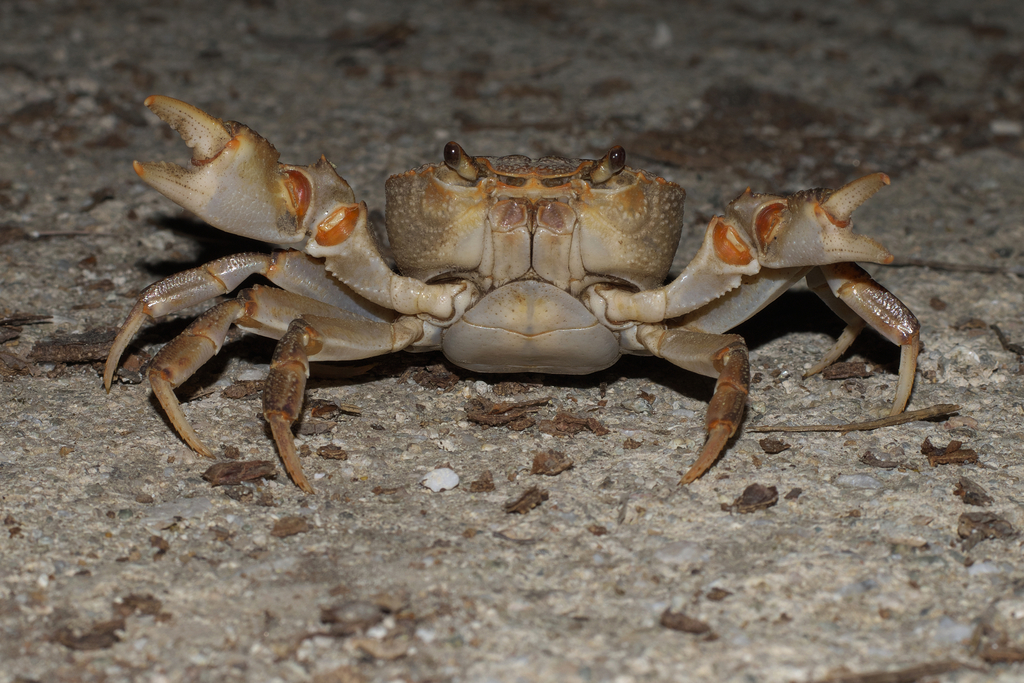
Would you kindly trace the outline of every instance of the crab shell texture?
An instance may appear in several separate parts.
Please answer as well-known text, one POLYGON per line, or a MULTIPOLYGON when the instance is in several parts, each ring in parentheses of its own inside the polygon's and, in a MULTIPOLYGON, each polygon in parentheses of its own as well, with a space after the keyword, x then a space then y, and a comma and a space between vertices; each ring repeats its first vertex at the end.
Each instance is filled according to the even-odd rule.
POLYGON ((232 325, 278 340, 263 393, 264 411, 288 473, 304 491, 313 492, 298 459, 290 429, 300 412, 310 361, 357 360, 401 350, 442 350, 453 363, 475 371, 584 374, 610 367, 623 353, 659 356, 684 369, 718 378, 705 420, 709 439, 681 483, 693 481, 711 466, 741 422, 749 384, 748 350, 740 336, 725 333, 757 312, 802 278, 848 325, 811 375, 835 361, 868 324, 902 349, 893 414, 901 412, 910 397, 919 345, 917 319, 902 303, 853 262, 891 263, 893 256, 875 241, 851 231, 851 213, 890 181, 882 172, 865 176, 838 189, 805 190, 787 197, 746 191, 708 225, 701 248, 680 275, 665 283, 680 238, 685 191, 674 183, 626 166, 623 148, 614 146, 602 159, 471 157, 453 141, 444 147, 444 161, 390 177, 387 182, 386 228, 399 273, 386 260, 368 220, 368 210, 325 158, 310 166, 281 165, 273 145, 243 124, 218 119, 187 103, 154 95, 145 104, 180 133, 194 153, 187 168, 166 162, 134 163, 140 178, 218 229, 280 246, 274 253, 240 253, 167 277, 145 289, 116 335, 103 375, 108 391, 121 355, 143 322, 228 294, 254 273, 263 275, 278 287, 256 285, 208 309, 155 356, 148 374, 154 393, 179 434, 198 454, 214 457, 186 419, 173 390, 220 350, 232 325))
MULTIPOLYGON (((536 372, 584 375, 614 364, 623 349, 616 335, 578 299, 587 288, 604 282, 636 291, 660 286, 667 276, 680 237, 685 191, 678 185, 623 165, 624 152, 616 147, 602 161, 546 157, 536 160, 523 156, 469 158, 455 142, 445 146, 449 165, 427 165, 387 180, 387 232, 399 272, 427 283, 462 279, 471 283, 482 297, 443 333, 440 347, 457 365, 482 372, 536 372)), ((643 351, 628 345, 626 351, 643 351)))

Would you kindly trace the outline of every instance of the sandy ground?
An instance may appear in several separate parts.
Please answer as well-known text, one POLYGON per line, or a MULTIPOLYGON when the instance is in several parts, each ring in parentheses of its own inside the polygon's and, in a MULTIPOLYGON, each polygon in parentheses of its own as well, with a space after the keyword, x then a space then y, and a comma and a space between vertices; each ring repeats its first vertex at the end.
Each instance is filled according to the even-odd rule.
MULTIPOLYGON (((1024 569, 1021 565, 1024 301, 1024 193, 1024 4, 1007 2, 926 1, 677 3, 576 1, 178 2, 140 10, 134 1, 4 0, 0 15, 0 314, 47 315, 47 322, 0 327, 0 635, 0 681, 738 681, 1011 681, 1024 679, 1024 569), (455 138, 471 153, 600 157, 613 143, 625 145, 631 163, 684 185, 690 195, 680 265, 693 253, 707 220, 744 189, 783 191, 840 184, 868 172, 887 171, 893 182, 857 213, 857 230, 884 243, 902 262, 933 264, 868 268, 918 315, 924 345, 910 408, 959 403, 957 416, 863 432, 782 434, 787 450, 767 454, 751 428, 765 424, 841 423, 885 415, 894 391, 896 347, 868 332, 843 360, 866 361, 869 377, 801 379, 842 327, 806 288, 792 291, 740 329, 749 341, 754 381, 743 428, 710 474, 687 488, 675 484, 703 442, 702 420, 713 383, 652 359, 628 359, 598 375, 576 378, 483 376, 451 367, 431 372, 440 356, 397 355, 352 378, 335 369, 311 380, 299 435, 318 494, 306 497, 282 475, 253 485, 213 488, 201 476, 210 464, 184 447, 136 371, 103 393, 95 359, 142 287, 166 275, 254 245, 207 228, 138 181, 131 160, 187 160, 187 148, 140 103, 156 92, 254 126, 296 164, 327 155, 380 219, 385 177, 441 158, 442 144, 455 138), (475 398, 550 401, 534 417, 549 421, 561 410, 595 418, 611 432, 564 437, 471 424, 465 405, 475 398), (778 503, 749 513, 721 509, 754 483, 777 487, 778 503), (958 440, 977 460, 932 467, 921 450, 925 439, 941 449, 958 440), (560 450, 576 464, 556 477, 529 474, 536 451, 560 450), (33 363, 40 342, 85 332, 76 353, 33 363), (433 494, 417 481, 443 464, 461 476, 458 489, 433 494), (549 498, 526 515, 508 514, 503 505, 537 485, 549 498), (692 617, 691 633, 662 625, 666 610, 692 617), (524 393, 498 397, 507 379, 522 383, 524 393), (358 405, 359 415, 322 408, 328 403, 358 405), (494 491, 469 490, 489 470, 494 491)), ((273 344, 239 334, 184 391, 186 415, 219 454, 278 463, 255 393, 232 399, 223 390, 264 376, 273 344)), ((193 309, 146 327, 133 348, 151 354, 199 312, 193 309)))

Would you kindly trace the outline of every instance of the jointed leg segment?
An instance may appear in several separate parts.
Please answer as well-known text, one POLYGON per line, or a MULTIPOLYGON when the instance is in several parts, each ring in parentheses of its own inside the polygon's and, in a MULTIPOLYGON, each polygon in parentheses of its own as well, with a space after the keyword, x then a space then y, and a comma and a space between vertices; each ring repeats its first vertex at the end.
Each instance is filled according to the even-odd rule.
POLYGON ((698 458, 681 479, 680 484, 692 483, 711 467, 741 422, 749 389, 749 358, 746 344, 740 336, 711 334, 678 328, 668 329, 655 325, 641 325, 637 337, 648 350, 682 368, 708 376, 717 377, 715 391, 707 410, 705 421, 708 438, 698 458))
POLYGON ((913 384, 920 345, 919 334, 920 325, 913 313, 897 298, 881 285, 872 279, 868 273, 854 263, 837 263, 816 268, 807 274, 807 284, 847 325, 842 334, 823 359, 806 373, 805 377, 820 372, 843 354, 866 325, 870 325, 876 332, 901 348, 899 375, 894 401, 890 414, 895 415, 903 411, 909 399, 913 384))

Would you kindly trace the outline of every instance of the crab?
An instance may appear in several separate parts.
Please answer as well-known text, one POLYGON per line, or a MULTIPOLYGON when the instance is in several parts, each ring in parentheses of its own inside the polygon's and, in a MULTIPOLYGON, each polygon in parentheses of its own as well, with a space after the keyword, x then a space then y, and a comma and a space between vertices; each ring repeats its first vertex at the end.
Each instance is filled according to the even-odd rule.
POLYGON ((174 390, 220 350, 232 326, 278 340, 263 389, 263 411, 287 473, 302 491, 313 493, 298 457, 291 428, 300 413, 310 362, 363 359, 399 351, 441 351, 452 363, 475 372, 585 374, 607 369, 624 354, 658 356, 683 369, 718 378, 705 416, 705 445, 679 483, 690 484, 712 466, 740 425, 749 389, 749 354, 743 338, 726 332, 756 313, 802 278, 847 323, 844 331, 809 376, 836 361, 867 325, 902 349, 892 414, 903 412, 913 388, 920 328, 912 312, 854 262, 890 263, 894 257, 876 241, 851 231, 852 212, 890 181, 882 172, 868 175, 837 189, 811 189, 788 196, 744 192, 707 226, 702 245, 683 272, 665 284, 681 233, 685 191, 677 184, 626 165, 623 148, 613 147, 600 159, 471 157, 454 141, 445 145, 442 160, 387 179, 386 229, 397 272, 389 265, 370 225, 367 208, 324 157, 309 166, 281 165, 276 148, 246 125, 213 117, 188 103, 153 95, 144 104, 179 133, 193 153, 190 165, 134 162, 134 170, 146 183, 216 228, 277 246, 271 253, 240 253, 167 277, 144 290, 116 335, 102 377, 108 392, 121 356, 144 322, 230 293, 252 274, 264 275, 276 287, 257 284, 206 310, 154 357, 148 372, 151 388, 179 435, 197 454, 214 457, 184 415, 174 390))

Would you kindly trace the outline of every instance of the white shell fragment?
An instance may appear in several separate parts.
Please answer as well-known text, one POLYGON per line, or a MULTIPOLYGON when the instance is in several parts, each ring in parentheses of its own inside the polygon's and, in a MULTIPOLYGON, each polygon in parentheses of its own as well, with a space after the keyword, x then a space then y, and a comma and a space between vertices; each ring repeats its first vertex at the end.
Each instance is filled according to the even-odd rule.
POLYGON ((453 489, 458 486, 460 479, 456 472, 449 468, 441 468, 432 470, 420 480, 420 484, 434 492, 439 492, 453 489))

